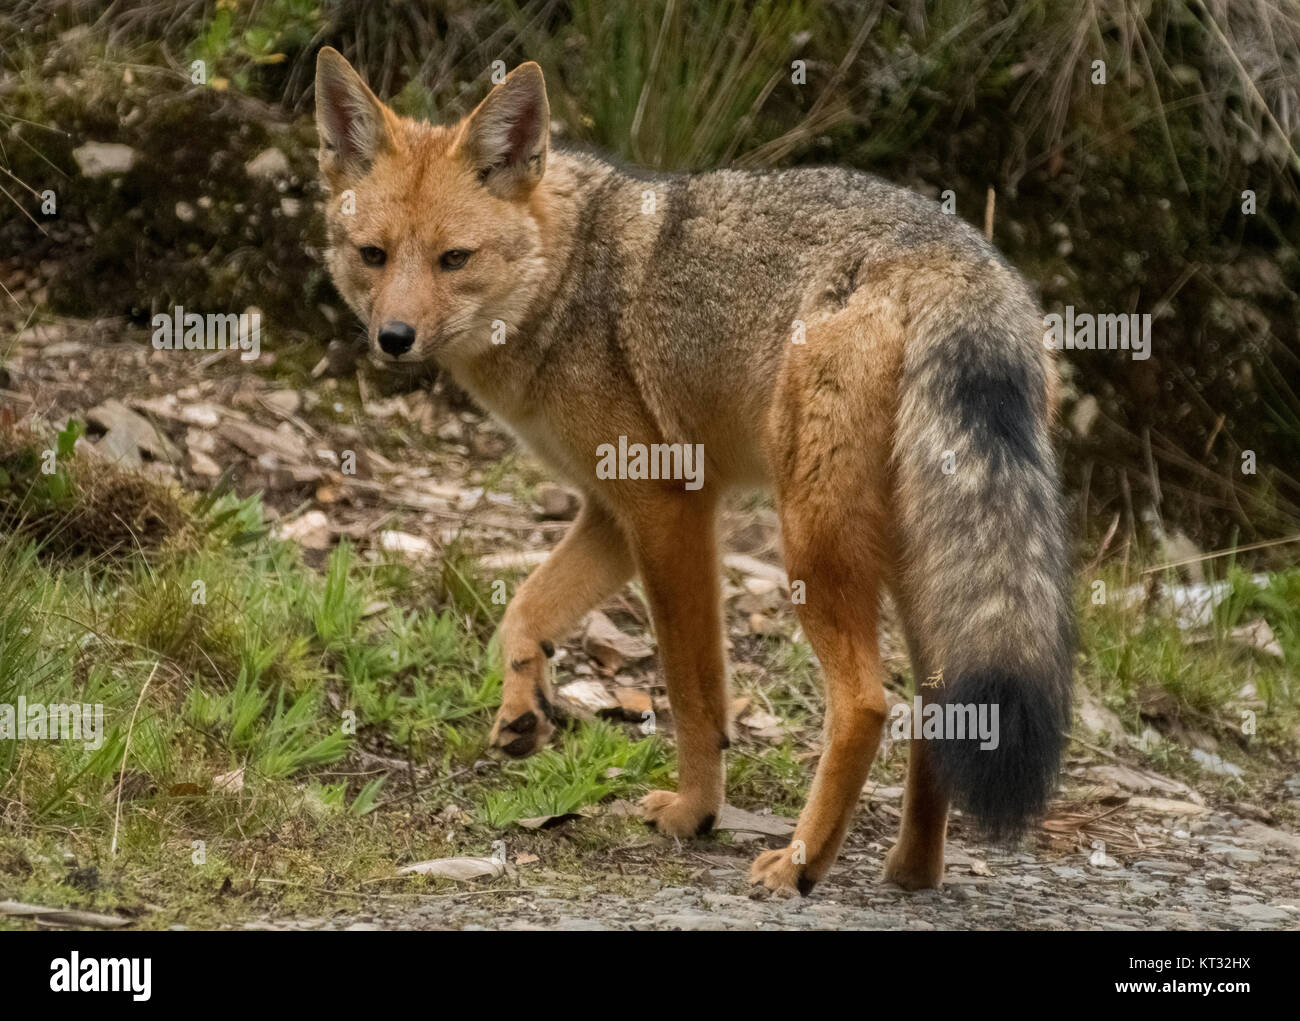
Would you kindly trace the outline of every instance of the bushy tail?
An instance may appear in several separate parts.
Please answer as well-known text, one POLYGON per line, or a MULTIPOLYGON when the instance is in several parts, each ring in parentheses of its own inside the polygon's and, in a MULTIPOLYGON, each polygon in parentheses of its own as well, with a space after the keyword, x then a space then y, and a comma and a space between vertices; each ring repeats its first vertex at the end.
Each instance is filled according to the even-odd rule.
POLYGON ((904 557, 906 613, 929 678, 918 678, 918 693, 945 706, 945 719, 957 719, 956 706, 985 707, 989 721, 996 706, 996 748, 982 748, 980 736, 956 739, 951 732, 931 743, 938 774, 956 806, 972 816, 986 837, 1001 844, 1014 840, 1043 812, 1055 789, 1065 731, 1069 730, 1073 632, 1061 490, 1048 434, 1047 372, 1040 345, 1042 328, 1030 299, 992 295, 942 306, 916 324, 905 355, 894 450, 904 557))

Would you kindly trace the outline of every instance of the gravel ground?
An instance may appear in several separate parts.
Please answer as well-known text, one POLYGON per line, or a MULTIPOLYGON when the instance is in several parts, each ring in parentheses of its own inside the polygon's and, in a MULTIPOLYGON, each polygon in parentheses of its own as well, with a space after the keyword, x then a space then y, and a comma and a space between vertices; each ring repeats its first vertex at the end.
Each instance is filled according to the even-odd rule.
POLYGON ((750 849, 699 842, 676 850, 669 841, 647 849, 683 864, 700 864, 692 886, 668 885, 649 878, 630 882, 625 875, 575 888, 572 878, 517 871, 518 888, 487 888, 427 897, 393 897, 326 919, 259 919, 250 928, 368 929, 647 930, 750 929, 773 930, 855 929, 1198 930, 1300 930, 1300 836, 1230 814, 1211 813, 1184 830, 1169 829, 1169 843, 1110 865, 1091 865, 1093 853, 983 854, 951 844, 945 887, 912 895, 878 880, 885 847, 877 842, 849 849, 832 875, 808 898, 774 898, 750 889, 746 880, 750 849))

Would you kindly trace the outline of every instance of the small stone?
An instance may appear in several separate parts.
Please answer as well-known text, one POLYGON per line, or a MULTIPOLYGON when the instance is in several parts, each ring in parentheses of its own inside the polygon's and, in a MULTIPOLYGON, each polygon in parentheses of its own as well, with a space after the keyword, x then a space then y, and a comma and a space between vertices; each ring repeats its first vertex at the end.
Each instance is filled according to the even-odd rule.
POLYGON ((290 169, 288 159, 282 151, 273 147, 267 149, 260 153, 247 163, 245 167, 248 176, 257 179, 271 179, 288 176, 290 169))
POLYGON ((91 178, 122 175, 129 171, 135 163, 138 155, 130 146, 117 143, 89 142, 73 150, 72 154, 83 176, 91 178))

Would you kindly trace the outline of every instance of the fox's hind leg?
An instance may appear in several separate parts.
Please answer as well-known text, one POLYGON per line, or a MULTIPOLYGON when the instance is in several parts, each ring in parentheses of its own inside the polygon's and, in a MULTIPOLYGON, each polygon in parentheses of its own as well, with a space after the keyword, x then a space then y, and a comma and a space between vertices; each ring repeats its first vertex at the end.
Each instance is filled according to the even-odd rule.
POLYGON ((588 496, 577 521, 551 555, 524 582, 507 607, 499 633, 504 666, 503 698, 490 737, 490 744, 516 758, 539 751, 554 730, 545 660, 553 651, 553 643, 564 638, 590 608, 619 589, 633 573, 633 561, 625 535, 609 511, 588 496))
POLYGON ((751 879, 774 889, 793 888, 805 895, 824 877, 834 861, 849 826, 877 749, 886 714, 882 667, 877 642, 877 580, 870 555, 838 540, 846 531, 861 527, 861 521, 825 522, 808 533, 806 524, 794 523, 792 512, 782 511, 790 579, 804 582, 807 602, 796 607, 806 635, 823 668, 827 705, 823 750, 807 801, 789 847, 765 852, 752 864, 751 879))
POLYGON ((813 784, 789 847, 762 853, 752 866, 751 879, 773 889, 796 889, 805 895, 830 870, 847 831, 880 740, 886 713, 877 626, 888 520, 889 464, 893 350, 888 320, 860 307, 852 308, 809 331, 806 346, 789 350, 773 421, 772 462, 776 468, 779 511, 786 565, 792 586, 801 581, 804 601, 794 604, 805 633, 822 666, 827 699, 824 746, 813 784))
MULTIPOLYGON (((949 815, 949 800, 938 781, 935 771, 930 741, 914 739, 908 742, 908 764, 903 806, 903 817, 898 841, 887 855, 883 878, 910 890, 938 887, 942 881, 947 823, 949 815)), ((917 694, 929 701, 921 683, 932 674, 923 652, 923 644, 907 611, 905 598, 899 592, 897 601, 903 613, 917 694)))

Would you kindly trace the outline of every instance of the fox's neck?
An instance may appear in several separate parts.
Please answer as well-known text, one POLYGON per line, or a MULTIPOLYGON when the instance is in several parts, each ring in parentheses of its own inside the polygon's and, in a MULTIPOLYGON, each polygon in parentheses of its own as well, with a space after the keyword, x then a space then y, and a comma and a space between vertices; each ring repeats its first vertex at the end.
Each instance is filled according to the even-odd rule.
POLYGON ((530 294, 518 322, 514 323, 505 343, 484 350, 468 365, 451 367, 458 382, 474 396, 509 420, 526 411, 537 396, 529 385, 553 345, 564 341, 561 330, 571 277, 576 271, 575 258, 582 241, 583 210, 593 189, 603 185, 618 186, 623 178, 616 168, 594 157, 557 151, 549 156, 546 173, 530 200, 531 211, 539 230, 545 267, 530 294))

